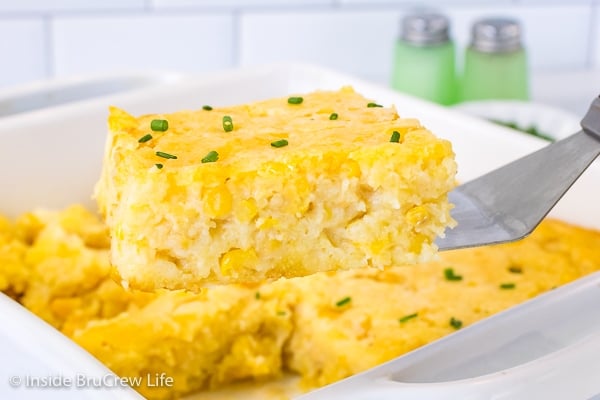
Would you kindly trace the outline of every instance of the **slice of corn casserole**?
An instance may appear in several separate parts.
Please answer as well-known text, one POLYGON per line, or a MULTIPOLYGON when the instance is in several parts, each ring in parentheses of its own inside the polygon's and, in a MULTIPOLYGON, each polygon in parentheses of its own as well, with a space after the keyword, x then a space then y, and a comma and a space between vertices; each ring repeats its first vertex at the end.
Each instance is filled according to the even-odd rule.
POLYGON ((456 167, 450 143, 436 137, 416 120, 400 118, 394 108, 387 108, 371 102, 348 87, 338 91, 310 93, 301 97, 279 98, 246 105, 136 117, 116 108, 111 109, 109 120, 110 129, 102 176, 96 190, 97 200, 111 232, 111 260, 121 277, 123 285, 148 290, 159 288, 185 288, 194 290, 212 283, 255 282, 277 278, 307 275, 319 271, 370 266, 381 267, 429 260, 435 252, 434 239, 452 224, 447 194, 454 186, 456 167))

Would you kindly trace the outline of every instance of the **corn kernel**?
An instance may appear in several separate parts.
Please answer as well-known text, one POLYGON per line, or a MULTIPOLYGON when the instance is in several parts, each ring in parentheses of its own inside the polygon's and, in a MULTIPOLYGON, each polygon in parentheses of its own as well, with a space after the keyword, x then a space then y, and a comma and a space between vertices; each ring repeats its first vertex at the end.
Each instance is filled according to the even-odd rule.
POLYGON ((348 159, 342 165, 340 169, 341 173, 346 175, 349 177, 360 177, 361 175, 361 171, 360 166, 358 162, 354 160, 348 159))
POLYGON ((115 229, 114 233, 114 237, 118 240, 122 240, 124 238, 124 234, 123 229, 121 224, 118 224, 115 229))
POLYGON ((417 233, 412 239, 409 244, 408 249, 409 252, 417 254, 421 252, 423 244, 427 242, 427 243, 431 243, 427 236, 417 233))
POLYGON ((386 247, 389 243, 389 240, 385 239, 377 239, 370 243, 370 251, 374 254, 380 254, 386 247))
POLYGON ((237 219, 243 222, 249 222, 256 217, 258 210, 256 203, 256 201, 252 198, 248 199, 241 200, 239 207, 235 208, 235 215, 237 219))
POLYGON ((330 114, 334 112, 334 109, 331 107, 324 107, 317 110, 317 113, 322 114, 330 114))
POLYGON ((278 225, 279 221, 276 219, 271 217, 267 217, 269 218, 266 218, 258 224, 258 228, 261 229, 269 229, 278 225))
POLYGON ((408 210, 406 214, 406 220, 409 224, 414 226, 421 224, 425 222, 430 218, 430 214, 426 207, 422 205, 416 206, 408 210))
POLYGON ((288 170, 288 166, 284 163, 280 162, 266 162, 262 168, 263 170, 265 175, 279 175, 283 174, 288 170))
POLYGON ((223 184, 221 186, 207 190, 205 195, 204 210, 209 216, 217 218, 221 218, 227 215, 231 211, 232 207, 232 196, 229 190, 223 184))
POLYGON ((220 262, 221 273, 226 276, 230 275, 233 273, 238 273, 244 269, 248 269, 252 270, 258 260, 257 254, 253 248, 245 250, 241 249, 233 249, 222 255, 220 262))

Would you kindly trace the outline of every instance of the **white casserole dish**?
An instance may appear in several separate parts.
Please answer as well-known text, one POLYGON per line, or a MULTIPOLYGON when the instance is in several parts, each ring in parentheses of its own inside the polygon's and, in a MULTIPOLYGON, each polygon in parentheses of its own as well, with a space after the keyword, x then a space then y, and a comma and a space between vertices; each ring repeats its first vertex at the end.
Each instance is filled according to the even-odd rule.
MULTIPOLYGON (((316 67, 297 65, 280 65, 230 71, 196 77, 74 103, 57 105, 4 118, 0 126, 0 141, 3 150, 0 159, 0 186, 3 190, 0 199, 0 213, 13 216, 37 207, 60 208, 75 203, 82 203, 93 209, 92 189, 99 176, 106 131, 107 106, 114 104, 136 114, 167 112, 183 109, 200 108, 203 104, 220 105, 239 103, 319 89, 336 89, 344 85, 353 85, 357 91, 383 104, 395 104, 402 116, 415 117, 437 134, 452 141, 457 157, 460 181, 466 181, 543 146, 545 142, 496 125, 341 74, 316 67)), ((511 352, 490 352, 490 345, 508 343, 534 330, 543 336, 552 322, 550 309, 580 310, 562 315, 562 322, 586 334, 575 335, 576 330, 564 330, 559 346, 548 346, 543 354, 536 352, 535 357, 562 357, 554 353, 559 349, 574 361, 570 369, 560 376, 548 375, 571 389, 573 393, 589 397, 600 392, 600 378, 583 386, 580 380, 567 380, 575 376, 586 377, 576 368, 578 359, 585 366, 600 371, 599 363, 590 363, 590 353, 600 360, 600 320, 589 303, 599 299, 600 275, 594 275, 467 328, 405 356, 411 363, 426 359, 432 362, 407 374, 394 375, 396 381, 420 382, 417 393, 412 385, 398 385, 378 373, 358 375, 358 390, 353 385, 351 392, 339 389, 340 398, 374 398, 387 399, 406 398, 489 398, 490 392, 481 388, 502 389, 502 394, 512 398, 530 398, 529 381, 504 386, 506 381, 496 380, 499 386, 461 384, 459 389, 447 391, 436 379, 450 376, 433 374, 431 367, 445 364, 430 355, 456 351, 456 342, 468 347, 473 355, 500 357, 511 352), (536 318, 527 318, 528 313, 535 313, 536 318)), ((8 384, 9 377, 33 372, 32 341, 47 371, 64 375, 83 371, 101 375, 107 372, 95 359, 67 340, 54 340, 51 345, 57 351, 47 352, 48 341, 58 333, 40 321, 32 322, 31 314, 5 298, 0 301, 0 353, 4 355, 0 364, 0 398, 10 398, 24 394, 46 398, 63 398, 72 391, 53 390, 18 392, 8 384), (31 336, 22 341, 22 324, 29 324, 31 336), (22 353, 24 362, 15 364, 12 360, 20 358, 22 353)), ((580 179, 552 212, 554 216, 576 224, 600 229, 600 214, 594 206, 600 198, 600 169, 596 162, 580 179)), ((102 398, 135 398, 135 392, 124 390, 102 392, 102 398)), ((75 391, 77 398, 94 398, 99 389, 75 391)), ((473 365, 469 373, 472 378, 490 370, 473 365)), ((316 392, 314 399, 334 398, 336 392, 316 392)), ((525 366, 518 380, 538 371, 525 366)), ((554 391, 545 394, 545 398, 562 398, 554 391)), ((460 373, 451 379, 464 378, 460 373)))

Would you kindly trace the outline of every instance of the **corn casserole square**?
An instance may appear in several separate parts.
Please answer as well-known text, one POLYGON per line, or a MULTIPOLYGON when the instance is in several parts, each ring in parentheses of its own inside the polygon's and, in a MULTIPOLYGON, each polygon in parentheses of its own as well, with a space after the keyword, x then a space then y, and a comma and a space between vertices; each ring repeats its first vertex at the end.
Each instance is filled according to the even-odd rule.
POLYGON ((161 288, 196 290, 215 283, 246 283, 308 275, 320 271, 408 264, 430 260, 436 251, 434 240, 453 224, 447 194, 455 185, 456 166, 451 143, 436 137, 415 119, 401 118, 393 107, 382 107, 347 87, 336 91, 324 91, 230 107, 204 107, 198 110, 134 117, 117 108, 110 109, 109 133, 102 175, 96 189, 96 197, 111 234, 111 260, 124 286, 146 290, 161 288))

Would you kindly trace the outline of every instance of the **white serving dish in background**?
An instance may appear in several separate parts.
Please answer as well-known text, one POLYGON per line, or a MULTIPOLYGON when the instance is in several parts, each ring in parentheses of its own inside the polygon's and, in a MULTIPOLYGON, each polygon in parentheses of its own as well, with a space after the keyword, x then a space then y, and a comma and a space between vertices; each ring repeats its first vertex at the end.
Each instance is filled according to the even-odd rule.
MULTIPOLYGON (((0 213, 14 216, 37 207, 58 208, 80 202, 94 210, 91 194, 99 175, 105 143, 107 109, 109 105, 117 105, 134 114, 159 113, 198 108, 205 104, 219 106, 322 89, 336 89, 344 85, 352 85, 358 91, 382 104, 395 104, 401 116, 417 118, 438 135, 452 141, 459 167, 459 180, 466 181, 541 147, 546 142, 470 116, 395 92, 374 84, 318 67, 298 65, 275 65, 198 76, 135 90, 13 115, 0 120, 0 142, 3 146, 0 161, 0 213)), ((446 351, 450 354, 456 341, 467 346, 474 360, 489 353, 494 344, 501 346, 532 332, 544 336, 551 327, 552 307, 560 311, 563 325, 560 346, 549 346, 535 357, 561 357, 570 368, 546 375, 560 382, 575 394, 593 395, 600 392, 600 378, 586 386, 572 377, 579 377, 578 360, 582 368, 599 366, 590 362, 590 357, 600 360, 600 324, 598 314, 589 304, 599 298, 600 275, 593 275, 574 284, 551 292, 532 301, 474 325, 405 356, 416 362, 446 351), (585 328, 583 336, 564 328, 572 322, 573 329, 581 328, 586 318, 593 322, 585 328)), ((491 385, 454 385, 450 391, 423 367, 396 376, 395 381, 375 375, 359 375, 361 390, 340 391, 344 399, 361 398, 396 399, 403 395, 442 398, 488 398, 489 389, 502 388, 502 394, 512 398, 530 399, 528 390, 534 382, 528 374, 543 370, 530 369, 525 360, 515 380, 506 381, 485 375, 485 382, 496 379, 491 385), (407 386, 394 384, 407 379, 421 383, 417 392, 407 392, 407 386)), ((0 299, 0 354, 10 354, 12 359, 21 354, 38 354, 48 369, 58 374, 71 365, 71 372, 83 370, 98 374, 104 372, 95 359, 67 340, 52 342, 56 351, 49 354, 45 349, 46 339, 59 334, 47 325, 39 322, 28 338, 20 340, 19 329, 31 322, 31 314, 5 299, 0 299)), ((573 223, 600 229, 600 214, 595 206, 600 198, 600 169, 595 162, 553 210, 552 215, 573 223)), ((3 357, 0 363, 0 398, 11 398, 16 392, 7 383, 8 376, 28 370, 25 362, 17 372, 14 363, 3 357)), ((65 398, 63 391, 44 390, 44 398, 65 398)), ((102 398, 130 396, 122 391, 105 391, 102 398)), ((490 370, 478 369, 480 364, 472 364, 471 377, 490 370)), ((549 392, 545 399, 562 399, 558 392, 549 392)), ((510 352, 496 351, 494 357, 510 356, 510 352)), ((79 391, 79 398, 90 398, 87 391, 79 391)), ((334 398, 334 394, 329 393, 319 399, 334 398)))
POLYGON ((515 123, 519 128, 524 129, 532 127, 536 128, 539 132, 548 136, 556 140, 564 138, 580 130, 580 124, 581 116, 576 116, 572 112, 548 105, 533 102, 512 100, 482 100, 480 101, 470 101, 457 104, 452 108, 471 115, 489 120, 499 121, 505 123, 515 123))

